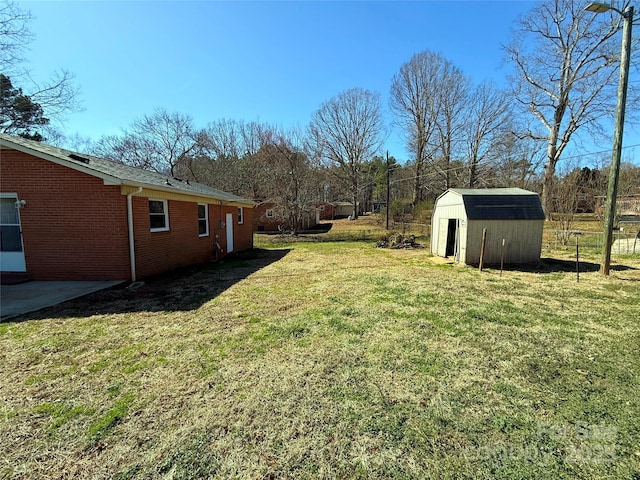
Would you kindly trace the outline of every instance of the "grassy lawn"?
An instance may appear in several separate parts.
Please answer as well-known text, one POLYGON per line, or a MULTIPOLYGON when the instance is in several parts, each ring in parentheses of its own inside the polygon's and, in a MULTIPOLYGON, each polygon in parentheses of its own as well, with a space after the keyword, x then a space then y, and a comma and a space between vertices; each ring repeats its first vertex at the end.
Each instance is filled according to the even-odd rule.
POLYGON ((597 252, 585 252, 585 271, 577 284, 569 250, 542 253, 548 260, 535 271, 484 271, 452 265, 429 256, 428 249, 394 250, 373 248, 375 233, 359 234, 351 223, 352 232, 324 234, 333 241, 297 241, 259 236, 256 250, 225 262, 154 280, 135 292, 116 288, 0 324, 0 478, 438 478, 640 478, 640 258, 616 257, 611 278, 604 279, 596 272, 597 252))

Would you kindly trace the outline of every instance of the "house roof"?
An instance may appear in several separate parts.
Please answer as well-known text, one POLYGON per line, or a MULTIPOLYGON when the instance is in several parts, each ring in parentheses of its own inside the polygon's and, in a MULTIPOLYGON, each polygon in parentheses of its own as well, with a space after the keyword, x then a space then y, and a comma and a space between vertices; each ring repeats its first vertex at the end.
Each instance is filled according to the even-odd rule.
POLYGON ((0 149, 15 149, 58 164, 102 179, 106 185, 125 185, 210 198, 218 201, 253 206, 254 202, 249 200, 200 183, 176 178, 169 175, 144 170, 113 161, 48 145, 23 138, 0 133, 0 149))
POLYGON ((540 199, 537 193, 517 188, 475 189, 454 189, 447 190, 461 196, 468 220, 544 220, 545 218, 540 199))

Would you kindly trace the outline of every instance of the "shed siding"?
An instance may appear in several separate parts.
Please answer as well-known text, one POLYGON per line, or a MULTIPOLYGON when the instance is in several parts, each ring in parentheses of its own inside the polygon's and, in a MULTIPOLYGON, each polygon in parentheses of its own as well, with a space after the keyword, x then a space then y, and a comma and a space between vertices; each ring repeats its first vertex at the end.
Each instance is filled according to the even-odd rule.
POLYGON ((498 220, 476 220, 467 222, 466 245, 466 250, 464 258, 466 264, 479 264, 483 229, 487 228, 487 236, 485 248, 485 264, 499 264, 501 259, 502 238, 505 238, 505 263, 526 263, 535 262, 540 259, 543 227, 543 220, 512 220, 508 221, 498 220))
POLYGON ((461 240, 460 246, 462 252, 463 247, 464 231, 463 221, 466 217, 462 199, 459 195, 449 192, 438 200, 437 205, 432 218, 432 232, 431 245, 432 253, 444 257, 446 254, 446 249, 448 225, 448 219, 457 219, 461 220, 459 236, 461 240))
MULTIPOLYGON (((447 252, 447 242, 449 218, 458 220, 458 242, 459 255, 457 259, 466 264, 479 264, 483 229, 487 227, 487 241, 485 250, 485 263, 498 264, 501 259, 502 238, 505 238, 505 263, 528 263, 538 261, 540 257, 544 219, 531 220, 527 216, 531 206, 528 198, 521 201, 517 196, 515 204, 527 203, 529 209, 521 214, 528 219, 518 219, 504 218, 489 220, 485 219, 469 220, 465 206, 467 195, 472 200, 471 204, 476 206, 475 214, 485 209, 481 197, 488 196, 486 205, 494 205, 504 197, 506 210, 514 201, 513 196, 530 195, 527 191, 499 189, 497 190, 488 189, 484 190, 465 190, 461 191, 449 190, 437 199, 432 219, 432 236, 431 243, 432 253, 444 257, 447 252)), ((492 212, 487 211, 489 216, 496 213, 494 208, 492 212)))

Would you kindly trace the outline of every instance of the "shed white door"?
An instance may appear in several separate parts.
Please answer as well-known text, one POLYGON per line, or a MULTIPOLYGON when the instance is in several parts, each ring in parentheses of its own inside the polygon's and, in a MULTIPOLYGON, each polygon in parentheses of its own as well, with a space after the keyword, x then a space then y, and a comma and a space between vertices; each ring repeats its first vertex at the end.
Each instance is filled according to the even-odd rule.
POLYGON ((227 212, 226 217, 226 226, 227 248, 227 253, 233 252, 234 248, 233 222, 233 214, 227 212))
POLYGON ((17 195, 4 195, 0 196, 0 271, 11 272, 25 272, 26 268, 19 212, 17 205, 17 195))
POLYGON ((440 218, 439 220, 438 229, 437 250, 436 254, 442 257, 446 257, 447 243, 448 226, 449 218, 440 218))

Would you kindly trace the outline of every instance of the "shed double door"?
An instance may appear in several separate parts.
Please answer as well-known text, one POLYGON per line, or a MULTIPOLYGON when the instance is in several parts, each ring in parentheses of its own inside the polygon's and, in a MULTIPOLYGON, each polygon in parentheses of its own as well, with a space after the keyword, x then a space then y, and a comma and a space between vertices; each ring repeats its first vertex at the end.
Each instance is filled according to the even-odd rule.
POLYGON ((438 240, 437 255, 444 257, 448 257, 452 256, 459 262, 460 250, 459 231, 460 219, 440 218, 438 228, 438 240))

